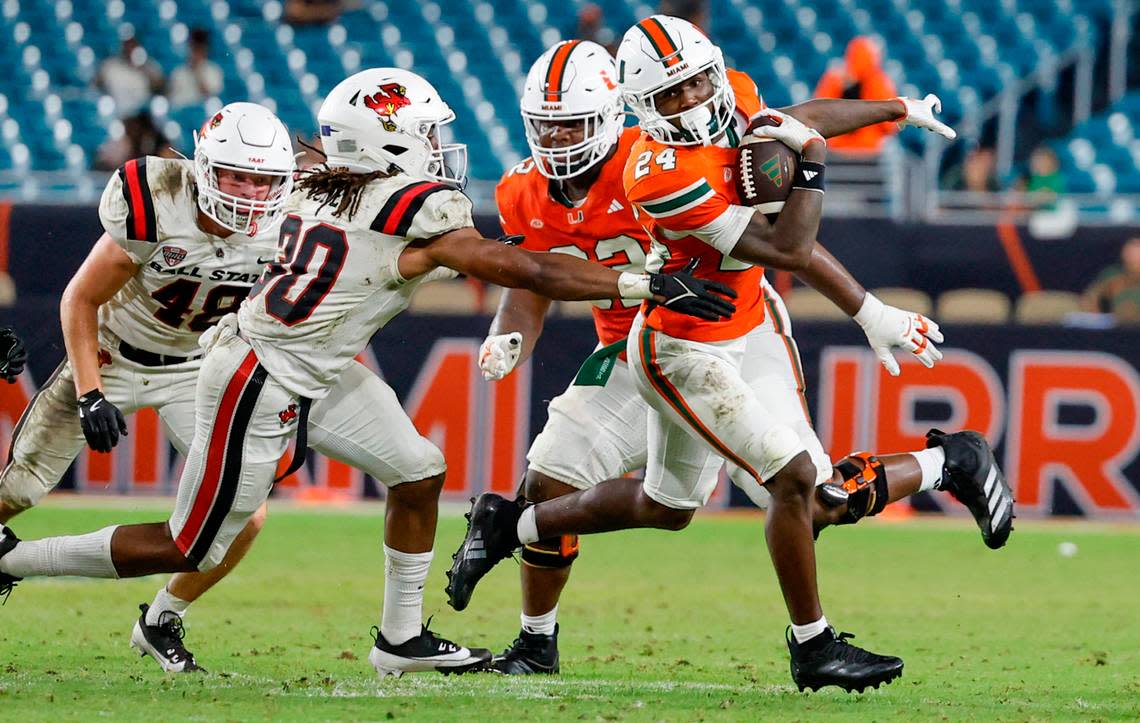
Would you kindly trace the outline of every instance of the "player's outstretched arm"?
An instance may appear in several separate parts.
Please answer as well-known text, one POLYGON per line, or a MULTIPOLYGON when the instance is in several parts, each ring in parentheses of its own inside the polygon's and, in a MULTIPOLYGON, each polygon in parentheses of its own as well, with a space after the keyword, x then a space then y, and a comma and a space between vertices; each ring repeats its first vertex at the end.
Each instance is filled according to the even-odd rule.
POLYGON ((864 127, 884 122, 897 122, 901 125, 911 125, 929 130, 951 140, 957 135, 954 130, 934 117, 941 109, 941 102, 936 95, 928 94, 924 99, 916 99, 901 97, 881 101, 836 99, 815 99, 782 109, 783 112, 794 117, 827 138, 851 132, 864 127))
POLYGON ((406 278, 426 272, 437 266, 444 266, 487 282, 510 288, 525 289, 553 299, 566 300, 622 299, 635 300, 653 300, 678 312, 712 320, 730 316, 735 309, 730 300, 736 292, 721 284, 694 278, 686 271, 670 274, 642 274, 620 273, 602 265, 562 254, 529 252, 482 237, 473 227, 467 227, 410 246, 400 255, 399 272, 406 278))
POLYGON ((542 331, 546 314, 551 304, 551 299, 523 289, 506 289, 502 295, 488 334, 480 349, 479 365, 486 380, 500 380, 530 356, 542 331))
POLYGON ((944 340, 937 324, 925 316, 885 304, 864 289, 840 261, 816 241, 813 246, 811 260, 806 268, 796 274, 800 279, 826 296, 859 324, 868 338, 868 342, 890 374, 896 376, 900 373, 900 368, 892 352, 893 348, 912 353, 926 367, 931 367, 944 356, 934 344, 944 340))

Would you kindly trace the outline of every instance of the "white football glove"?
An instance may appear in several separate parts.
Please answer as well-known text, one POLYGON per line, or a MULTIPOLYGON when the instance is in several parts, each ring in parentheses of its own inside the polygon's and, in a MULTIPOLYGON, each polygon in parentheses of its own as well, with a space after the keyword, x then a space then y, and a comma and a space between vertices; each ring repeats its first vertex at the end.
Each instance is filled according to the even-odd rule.
POLYGON ((513 370, 519 359, 522 349, 522 335, 518 331, 507 334, 487 336, 480 348, 478 364, 485 380, 492 381, 500 380, 513 370))
POLYGON ((853 318, 861 326, 867 337, 870 345, 891 376, 898 376, 900 372, 899 364, 891 352, 894 347, 911 353, 928 369, 944 356, 933 344, 943 342, 944 338, 936 323, 920 314, 906 311, 885 304, 868 292, 859 311, 853 318))
POLYGON ((905 111, 904 116, 897 122, 901 128, 908 125, 932 131, 950 140, 956 139, 957 134, 954 130, 934 117, 935 113, 941 112, 941 102, 936 94, 928 94, 921 100, 904 97, 896 98, 904 105, 905 111))
POLYGON ((774 139, 782 142, 798 153, 802 153, 803 147, 811 142, 816 141, 826 144, 824 137, 814 129, 807 126, 797 119, 775 109, 767 108, 752 116, 751 120, 766 116, 776 120, 778 125, 765 125, 754 128, 751 133, 757 137, 774 139))

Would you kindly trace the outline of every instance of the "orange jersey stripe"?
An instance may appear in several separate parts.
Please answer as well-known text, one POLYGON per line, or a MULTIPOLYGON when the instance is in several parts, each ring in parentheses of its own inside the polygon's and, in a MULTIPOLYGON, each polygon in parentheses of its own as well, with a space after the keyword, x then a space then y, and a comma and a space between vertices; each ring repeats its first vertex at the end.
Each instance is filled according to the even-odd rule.
POLYGON ((646 36, 662 61, 667 67, 677 64, 682 60, 679 50, 659 21, 651 17, 638 22, 637 26, 646 36))
POLYGON ((573 40, 565 43, 556 50, 552 58, 546 78, 545 100, 552 102, 559 102, 561 98, 562 85, 569 57, 573 51, 581 41, 573 40))

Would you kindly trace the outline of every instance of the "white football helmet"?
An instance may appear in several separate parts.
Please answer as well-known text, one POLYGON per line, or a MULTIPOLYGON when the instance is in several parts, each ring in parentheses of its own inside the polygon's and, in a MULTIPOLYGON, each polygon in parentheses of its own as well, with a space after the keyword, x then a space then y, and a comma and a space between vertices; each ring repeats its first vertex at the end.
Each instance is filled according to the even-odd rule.
POLYGON ((275 115, 263 106, 246 102, 236 102, 225 106, 204 123, 194 135, 194 163, 199 208, 208 216, 226 228, 236 232, 252 235, 272 225, 278 218, 292 190, 295 167, 294 153, 287 129, 275 115), (270 176, 275 179, 267 198, 263 200, 250 199, 223 192, 219 187, 217 173, 219 169, 270 176))
POLYGON ((583 173, 608 154, 620 135, 624 122, 624 111, 614 61, 605 48, 591 41, 569 40, 555 45, 540 56, 528 73, 520 105, 528 143, 537 168, 544 177, 557 180, 572 178, 583 173), (584 137, 580 143, 560 148, 545 148, 539 142, 546 121, 582 120, 584 137))
POLYGON ((712 144, 728 127, 733 119, 735 100, 727 75, 721 50, 698 28, 686 20, 664 15, 653 15, 632 26, 625 34, 617 52, 618 75, 623 98, 638 118, 641 128, 659 142, 681 146, 712 144), (654 100, 656 93, 706 71, 714 90, 708 101, 699 106, 666 117, 657 110, 654 100))
POLYGON ((412 177, 441 182, 461 188, 466 184, 467 151, 465 143, 440 144, 440 128, 454 120, 455 114, 429 82, 412 72, 397 68, 372 68, 354 74, 337 85, 325 99, 318 113, 322 147, 329 167, 343 167, 355 172, 389 171, 394 167, 412 177))

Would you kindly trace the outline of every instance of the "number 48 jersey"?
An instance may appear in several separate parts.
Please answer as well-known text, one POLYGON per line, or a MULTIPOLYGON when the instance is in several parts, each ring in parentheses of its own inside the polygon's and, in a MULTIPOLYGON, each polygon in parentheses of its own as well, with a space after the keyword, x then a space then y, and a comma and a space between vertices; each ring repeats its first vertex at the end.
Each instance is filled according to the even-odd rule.
MULTIPOLYGON (((622 271, 644 273, 650 238, 636 218, 622 186, 622 172, 632 147, 640 132, 635 126, 622 132, 615 153, 606 161, 584 200, 576 205, 563 198, 556 187, 536 169, 532 160, 523 161, 505 174, 496 188, 496 199, 503 229, 507 234, 524 234, 523 249, 569 254, 622 271)), ((615 299, 596 302, 593 313, 597 335, 604 346, 626 338, 641 302, 615 299)))
POLYGON ((193 167, 189 160, 146 157, 128 161, 109 181, 100 201, 99 216, 106 232, 140 268, 108 303, 100 307, 100 325, 131 345, 151 352, 176 356, 194 356, 200 354, 197 342, 199 335, 227 313, 235 312, 275 250, 275 234, 266 233, 253 238, 237 233, 225 239, 202 232, 197 225, 198 212, 193 167))
POLYGON ((361 352, 373 334, 408 306, 412 293, 422 282, 455 275, 454 271, 439 269, 412 279, 403 279, 397 266, 400 255, 413 240, 431 238, 472 225, 471 203, 462 193, 447 186, 398 175, 369 182, 353 217, 334 215, 335 206, 308 197, 306 191, 297 189, 287 203, 275 260, 267 268, 238 313, 239 327, 258 357, 275 379, 292 393, 313 399, 324 398, 344 368, 361 352))

